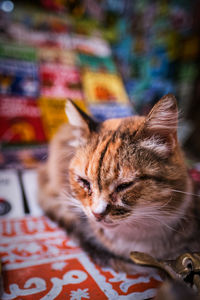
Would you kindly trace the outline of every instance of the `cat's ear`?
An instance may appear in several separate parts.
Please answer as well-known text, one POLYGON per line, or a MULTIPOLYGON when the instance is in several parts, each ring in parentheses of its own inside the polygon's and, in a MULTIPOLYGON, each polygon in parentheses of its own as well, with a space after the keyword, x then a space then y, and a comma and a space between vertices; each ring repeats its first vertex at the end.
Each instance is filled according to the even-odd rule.
POLYGON ((160 99, 154 106, 148 115, 146 119, 145 126, 147 130, 157 132, 155 131, 162 133, 176 133, 177 129, 178 117, 178 112, 176 100, 175 96, 171 94, 168 94, 160 99))
POLYGON ((73 101, 69 100, 67 100, 65 111, 68 118, 69 123, 76 128, 77 128, 77 131, 80 130, 80 135, 85 134, 83 135, 88 135, 92 132, 97 131, 98 127, 99 124, 95 121, 77 106, 73 101))
POLYGON ((141 143, 142 146, 156 152, 158 154, 162 157, 167 157, 171 153, 172 153, 175 148, 177 144, 177 134, 178 114, 178 110, 177 106, 176 99, 172 94, 168 94, 160 99, 154 106, 146 118, 143 129, 144 137, 143 141, 141 143))

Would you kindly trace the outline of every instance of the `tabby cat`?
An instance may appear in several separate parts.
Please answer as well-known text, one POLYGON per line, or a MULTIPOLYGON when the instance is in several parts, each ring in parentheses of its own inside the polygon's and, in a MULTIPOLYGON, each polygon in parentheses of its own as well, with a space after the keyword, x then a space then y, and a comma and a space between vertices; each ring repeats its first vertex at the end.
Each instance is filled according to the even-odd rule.
POLYGON ((125 270, 129 262, 130 251, 140 251, 148 253, 158 259, 173 259, 183 252, 200 250, 199 227, 196 216, 198 200, 193 194, 193 187, 184 161, 184 157, 177 140, 177 129, 178 111, 175 97, 171 95, 166 95, 156 104, 147 116, 135 116, 118 119, 109 119, 99 124, 82 111, 71 101, 67 101, 66 112, 70 123, 64 125, 55 136, 50 145, 48 161, 39 169, 39 202, 45 213, 61 224, 77 239, 84 250, 99 264, 125 270))

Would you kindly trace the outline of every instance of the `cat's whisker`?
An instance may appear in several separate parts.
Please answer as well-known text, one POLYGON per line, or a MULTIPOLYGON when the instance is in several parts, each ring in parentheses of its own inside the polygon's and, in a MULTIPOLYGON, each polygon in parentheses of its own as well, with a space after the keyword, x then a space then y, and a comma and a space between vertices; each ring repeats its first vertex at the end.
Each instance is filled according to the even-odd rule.
POLYGON ((172 231, 178 232, 180 232, 165 222, 164 221, 164 220, 158 217, 154 216, 150 215, 152 216, 146 216, 150 219, 152 219, 159 223, 160 224, 164 225, 164 226, 172 231))
POLYGON ((179 232, 179 231, 168 224, 166 223, 162 220, 158 219, 158 223, 159 222, 166 227, 172 231, 179 232))
POLYGON ((200 197, 200 194, 191 193, 189 192, 185 192, 180 190, 170 189, 174 192, 181 193, 186 195, 197 196, 195 197, 200 197))
MULTIPOLYGON (((168 224, 163 220, 162 216, 159 211, 159 206, 157 206, 157 210, 156 211, 155 206, 153 210, 151 206, 151 208, 145 211, 140 211, 135 214, 135 218, 131 218, 131 224, 136 223, 141 226, 141 224, 144 225, 148 226, 150 225, 149 221, 152 220, 157 221, 155 222, 161 224, 165 227, 171 230, 171 231, 180 232, 181 231, 174 228, 168 224)), ((167 217, 169 222, 170 219, 171 221, 180 219, 184 220, 186 218, 181 210, 178 212, 174 211, 170 211, 168 212, 164 211, 163 217, 167 217)))
MULTIPOLYGON (((66 209, 69 209, 69 205, 67 201, 65 199, 66 196, 63 192, 63 197, 58 198, 56 202, 56 205, 61 205, 65 208, 66 206, 66 209)), ((81 207, 80 203, 76 202, 76 200, 77 199, 73 199, 72 199, 70 208, 78 211, 81 211, 81 207), (75 200, 74 202, 73 200, 74 200, 75 200)))

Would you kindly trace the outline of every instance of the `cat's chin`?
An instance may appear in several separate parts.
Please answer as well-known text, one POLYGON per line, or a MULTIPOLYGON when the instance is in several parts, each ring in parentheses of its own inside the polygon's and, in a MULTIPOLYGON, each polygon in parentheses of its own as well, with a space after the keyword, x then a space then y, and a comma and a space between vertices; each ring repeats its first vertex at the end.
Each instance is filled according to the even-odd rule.
POLYGON ((102 220, 100 224, 101 225, 106 228, 115 228, 120 224, 110 221, 102 220))

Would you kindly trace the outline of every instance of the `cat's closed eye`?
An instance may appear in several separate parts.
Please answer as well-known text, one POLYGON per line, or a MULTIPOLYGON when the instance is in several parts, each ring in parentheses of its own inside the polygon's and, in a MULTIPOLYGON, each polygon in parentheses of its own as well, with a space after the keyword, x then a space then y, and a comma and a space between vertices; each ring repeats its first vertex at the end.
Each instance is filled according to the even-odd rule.
POLYGON ((87 191, 90 195, 92 192, 90 183, 87 179, 80 177, 78 177, 78 181, 81 187, 83 187, 86 191, 87 189, 87 191))
POLYGON ((126 182, 121 184, 117 186, 115 190, 117 193, 122 191, 128 188, 134 184, 134 181, 129 181, 131 182, 126 182))

